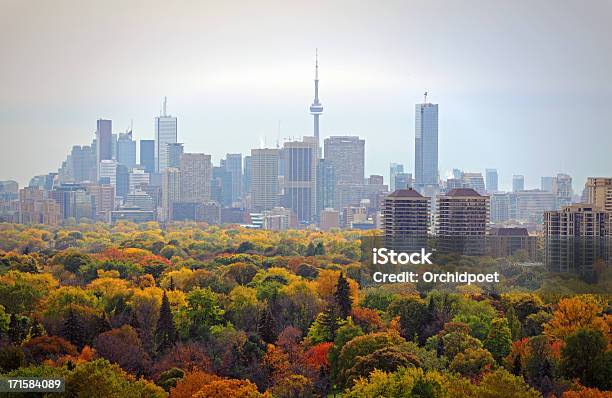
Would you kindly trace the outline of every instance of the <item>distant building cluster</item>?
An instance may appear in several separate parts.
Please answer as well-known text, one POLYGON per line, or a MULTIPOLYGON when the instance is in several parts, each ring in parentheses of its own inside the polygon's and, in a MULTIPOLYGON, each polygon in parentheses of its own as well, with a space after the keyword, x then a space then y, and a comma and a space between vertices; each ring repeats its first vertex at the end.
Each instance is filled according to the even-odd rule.
MULTIPOLYGON (((165 97, 160 115, 154 118, 154 139, 134 141, 131 127, 123 133, 114 132, 112 120, 98 119, 91 145, 73 147, 57 172, 33 177, 27 187, 21 188, 13 181, 0 181, 0 220, 28 224, 58 225, 71 222, 97 221, 116 223, 120 221, 147 222, 197 221, 212 224, 240 224, 250 228, 285 230, 290 228, 349 229, 380 229, 388 240, 419 246, 430 236, 436 236, 440 249, 480 255, 492 248, 483 246, 484 237, 496 236, 503 244, 494 245, 494 254, 514 253, 518 248, 533 252, 529 236, 560 237, 610 237, 612 204, 612 178, 589 178, 581 197, 574 195, 571 176, 561 173, 554 176, 544 176, 538 189, 526 189, 524 175, 512 175, 512 192, 500 191, 497 169, 488 168, 484 173, 455 169, 446 180, 440 177, 438 162, 438 105, 428 102, 426 92, 423 103, 415 105, 414 171, 409 173, 401 163, 390 163, 388 185, 380 175, 365 176, 365 140, 357 136, 331 135, 320 142, 320 120, 324 110, 319 98, 318 58, 315 65, 314 100, 309 109, 313 119, 313 134, 299 139, 289 139, 273 148, 254 148, 247 154, 229 153, 215 166, 210 154, 186 152, 184 143, 179 142, 177 117, 168 114, 165 97)), ((546 257, 561 269, 567 266, 552 253, 546 257)), ((560 243, 546 248, 567 251, 560 243)))

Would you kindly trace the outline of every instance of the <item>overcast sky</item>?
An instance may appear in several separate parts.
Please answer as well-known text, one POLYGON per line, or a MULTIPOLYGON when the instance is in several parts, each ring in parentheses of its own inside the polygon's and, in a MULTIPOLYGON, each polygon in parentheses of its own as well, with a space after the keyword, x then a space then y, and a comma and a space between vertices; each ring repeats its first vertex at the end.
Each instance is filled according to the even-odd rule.
POLYGON ((312 134, 312 118, 307 112, 313 96, 314 50, 320 48, 320 96, 325 109, 321 121, 321 135, 358 135, 366 139, 366 174, 383 174, 387 182, 389 162, 403 162, 410 173, 414 166, 414 106, 427 90, 431 101, 439 104, 440 173, 445 176, 454 168, 475 172, 498 168, 501 188, 510 188, 513 174, 525 174, 527 187, 539 187, 540 176, 566 172, 574 177, 574 189, 580 192, 587 176, 612 176, 612 1, 526 1, 305 1, 48 1, 0 0, 0 178, 27 183, 31 176, 57 170, 73 145, 91 143, 97 118, 112 118, 114 131, 123 132, 133 119, 135 138, 154 138, 154 122, 164 95, 168 96, 168 112, 178 117, 178 135, 187 152, 211 153, 215 163, 228 152, 246 152, 263 142, 272 147, 279 138, 312 134))

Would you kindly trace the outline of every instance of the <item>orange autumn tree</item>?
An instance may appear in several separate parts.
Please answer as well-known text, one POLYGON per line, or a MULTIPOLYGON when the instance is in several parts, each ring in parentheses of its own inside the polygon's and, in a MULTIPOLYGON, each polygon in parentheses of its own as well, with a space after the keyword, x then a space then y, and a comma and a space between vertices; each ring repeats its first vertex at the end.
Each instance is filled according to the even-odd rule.
MULTIPOLYGON (((315 280, 319 296, 327 302, 331 304, 335 303, 334 295, 336 291, 339 277, 342 271, 330 270, 321 270, 318 276, 315 280)), ((347 277, 345 273, 345 276, 349 284, 349 292, 353 306, 356 307, 358 304, 358 299, 359 287, 356 281, 347 277)))
POLYGON ((225 379, 214 381, 206 385, 195 394, 194 393, 193 398, 262 398, 272 398, 272 396, 267 392, 263 394, 259 392, 255 384, 247 380, 225 379))
POLYGON ((601 331, 606 338, 609 339, 610 330, 609 319, 602 315, 603 307, 593 295, 583 295, 564 299, 559 302, 551 320, 544 325, 544 334, 554 339, 564 339, 579 329, 586 328, 601 331))
POLYGON ((170 398, 190 398, 208 384, 220 379, 218 376, 198 370, 194 370, 194 371, 186 373, 182 379, 177 382, 176 386, 170 389, 170 398))

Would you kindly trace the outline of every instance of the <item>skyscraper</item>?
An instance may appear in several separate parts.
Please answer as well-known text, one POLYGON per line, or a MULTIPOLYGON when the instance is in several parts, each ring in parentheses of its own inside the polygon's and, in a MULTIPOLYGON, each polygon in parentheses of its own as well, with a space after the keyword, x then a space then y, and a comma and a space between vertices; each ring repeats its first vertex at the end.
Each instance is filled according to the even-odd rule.
POLYGON ((162 173, 169 165, 167 146, 169 144, 177 143, 177 118, 167 114, 166 111, 166 98, 164 98, 163 111, 161 115, 155 118, 155 140, 156 144, 155 153, 157 164, 156 172, 162 173))
POLYGON ((396 174, 394 180, 394 184, 395 190, 400 189, 405 189, 412 188, 413 184, 412 175, 412 173, 406 173, 402 172, 396 174))
POLYGON ((119 134, 117 142, 117 160, 118 164, 124 165, 129 169, 133 168, 136 163, 136 142, 132 138, 132 130, 125 133, 119 134))
POLYGON ((424 103, 415 105, 415 187, 421 189, 426 186, 434 186, 438 185, 438 105, 426 102, 427 93, 425 93, 425 99, 424 103))
POLYGON ((181 202, 181 173, 179 169, 173 168, 167 168, 162 175, 162 218, 164 221, 168 221, 172 220, 172 209, 174 202, 181 202))
POLYGON ((231 207, 232 203, 232 173, 226 170, 225 167, 217 166, 212 168, 211 198, 225 208, 231 207))
POLYGON ((252 149, 250 158, 251 168, 251 194, 252 208, 254 212, 260 212, 271 209, 278 206, 279 200, 279 149, 252 149))
POLYGON ((96 139, 96 153, 97 177, 100 178, 100 162, 103 160, 113 160, 112 135, 112 120, 99 119, 97 120, 96 139))
POLYGON ((318 88, 319 84, 318 71, 318 49, 316 53, 315 68, 314 93, 314 100, 310 107, 310 112, 313 116, 314 120, 314 128, 313 134, 316 138, 317 146, 319 145, 319 118, 323 111, 323 106, 319 101, 318 88))
POLYGON ((319 159, 317 169, 317 213, 319 213, 325 209, 333 208, 335 196, 335 187, 336 183, 335 178, 335 172, 333 163, 328 159, 319 159))
POLYGON ((486 169, 486 191, 491 194, 494 193, 498 192, 498 173, 496 169, 486 169))
POLYGON ((234 202, 238 201, 242 196, 242 154, 230 154, 226 154, 226 159, 222 161, 223 165, 226 170, 232 174, 232 184, 231 201, 234 202))
POLYGON ((333 136, 325 139, 324 146, 324 158, 331 163, 334 169, 335 189, 334 207, 339 210, 350 205, 357 205, 362 198, 364 182, 365 164, 365 140, 355 136, 333 136))
POLYGON ((167 157, 167 167, 180 168, 180 162, 181 157, 184 152, 184 147, 183 143, 169 143, 165 146, 167 157))
POLYGON ((475 189, 473 190, 477 191, 480 195, 485 194, 486 189, 485 188, 485 182, 482 173, 474 173, 466 172, 462 174, 462 179, 463 187, 475 189))
MULTIPOLYGON (((402 164, 394 163, 390 163, 390 191, 392 192, 396 190, 395 182, 395 178, 397 174, 405 172, 404 171, 404 165, 402 164)), ((405 188, 407 187, 402 187, 405 188)))
POLYGON ((243 193, 245 194, 249 194, 251 190, 251 174, 252 170, 251 163, 251 157, 252 156, 248 155, 244 157, 243 168, 243 193))
POLYGON ((312 221, 316 211, 316 170, 318 157, 319 147, 315 137, 303 137, 303 141, 299 141, 285 142, 283 148, 284 166, 284 202, 285 206, 291 209, 300 223, 308 223, 312 221))
POLYGON ((513 175, 512 185, 513 189, 513 192, 517 192, 525 190, 524 177, 523 175, 513 175))
POLYGON ((183 153, 180 158, 181 184, 181 202, 194 202, 203 203, 209 201, 211 197, 211 189, 212 169, 211 156, 199 153, 183 153))
POLYGON ((572 188, 572 178, 567 174, 560 173, 553 179, 553 192, 555 193, 558 207, 567 206, 572 204, 573 189, 572 188))
POLYGON ((140 140, 140 165, 144 167, 146 173, 150 174, 155 172, 155 140, 140 140))
POLYGON ((553 192, 553 183, 554 177, 543 176, 542 178, 541 176, 541 190, 549 192, 553 192))
POLYGON ((109 160, 105 159, 100 162, 99 167, 99 176, 98 180, 103 184, 109 184, 114 187, 116 186, 117 168, 117 162, 114 160, 109 160))

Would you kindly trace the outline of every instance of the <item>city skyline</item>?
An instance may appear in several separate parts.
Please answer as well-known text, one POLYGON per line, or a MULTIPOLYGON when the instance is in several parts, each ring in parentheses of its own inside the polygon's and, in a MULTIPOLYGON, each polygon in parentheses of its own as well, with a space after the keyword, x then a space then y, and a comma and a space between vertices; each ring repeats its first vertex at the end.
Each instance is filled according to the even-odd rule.
MULTIPOLYGON (((86 11, 73 2, 73 8, 40 6, 39 13, 26 4, 10 3, 12 19, 2 25, 8 62, 0 66, 4 89, 0 95, 2 140, 12 144, 0 146, 0 180, 15 179, 24 187, 32 176, 58 169, 73 145, 89 145, 95 129, 95 119, 113 119, 114 133, 122 132, 134 121, 134 139, 154 139, 154 117, 160 113, 161 97, 168 95, 170 112, 179 119, 178 138, 188 152, 211 154, 215 165, 226 152, 248 154, 264 138, 268 147, 274 147, 278 138, 312 135, 312 116, 307 109, 312 100, 313 51, 319 47, 321 96, 326 106, 321 122, 321 140, 333 135, 354 135, 366 140, 366 173, 383 175, 387 184, 389 162, 403 163, 407 172, 414 172, 414 104, 421 102, 423 91, 429 91, 431 102, 440 104, 439 147, 439 173, 444 179, 453 168, 484 173, 486 168, 497 168, 501 190, 510 190, 512 175, 523 174, 527 188, 539 187, 540 177, 566 173, 573 177, 575 187, 582 187, 588 176, 607 175, 612 167, 606 149, 612 145, 612 116, 607 112, 612 94, 612 84, 605 73, 612 65, 607 18, 611 11, 609 3, 595 2, 587 11, 572 1, 560 8, 546 2, 532 8, 515 3, 510 14, 495 6, 462 7, 390 2, 387 8, 371 9, 370 18, 346 21, 346 33, 325 26, 341 11, 324 3, 313 22, 322 35, 303 38, 301 22, 291 26, 286 22, 297 13, 306 20, 315 12, 305 7, 288 9, 274 2, 260 7, 277 10, 266 21, 281 23, 286 32, 281 38, 271 26, 247 40, 258 46, 245 46, 245 29, 228 38, 225 47, 234 49, 230 52, 212 43, 211 29, 194 25, 194 16, 205 18, 206 7, 193 5, 180 11, 164 9, 172 25, 158 31, 147 25, 119 23, 136 11, 129 7, 123 14, 99 4, 86 11), (79 24, 74 15, 98 14, 118 28, 106 36, 101 22, 94 18, 82 40, 70 39, 70 23, 79 24), (418 20, 405 29, 397 24, 414 13, 432 23, 426 30, 418 20), (100 56, 93 65, 86 58, 93 39, 98 40, 100 56), (584 28, 568 31, 556 28, 557 23, 570 20, 584 28), (450 33, 457 33, 456 50, 439 42, 450 33), (419 33, 426 39, 405 44, 398 38, 419 33), (30 58, 38 49, 47 56, 45 67, 30 58), (465 26, 468 11, 486 27, 465 26), (172 55, 152 63, 149 58, 166 48, 172 55), (589 150, 589 162, 571 155, 589 150), (130 54, 137 54, 132 65, 120 61, 130 54), (205 38, 205 57, 195 56, 204 48, 196 41, 205 38), (169 34, 180 20, 186 27, 169 34), (68 22, 59 27, 52 23, 59 18, 68 22), (217 137, 233 137, 231 146, 217 137), (513 41, 505 39, 509 32, 517 35, 513 41), (482 42, 483 33, 495 48, 482 42), (532 34, 539 38, 536 43, 528 39, 532 34)), ((251 6, 219 6, 219 18, 233 13, 249 27, 254 23, 246 18, 251 6)), ((363 6, 351 7, 352 17, 367 15, 363 6)), ((153 3, 150 12, 153 19, 163 17, 153 3)), ((229 31, 215 23, 221 35, 229 31)))

